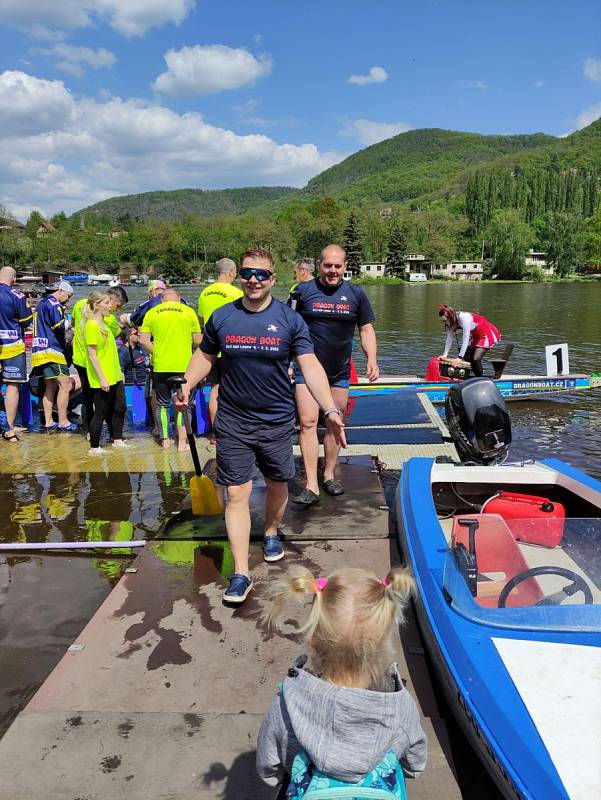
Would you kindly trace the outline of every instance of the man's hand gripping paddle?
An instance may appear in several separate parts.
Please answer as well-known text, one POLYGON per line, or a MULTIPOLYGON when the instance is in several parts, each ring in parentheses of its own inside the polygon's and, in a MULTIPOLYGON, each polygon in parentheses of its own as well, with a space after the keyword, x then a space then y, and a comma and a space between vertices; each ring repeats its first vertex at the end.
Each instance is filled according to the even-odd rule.
MULTIPOLYGON (((219 500, 216 487, 209 477, 203 474, 199 459, 194 435, 191 426, 189 410, 186 406, 181 412, 176 412, 182 414, 196 474, 190 481, 190 490, 193 514, 200 516, 215 516, 223 514, 223 509, 219 500)), ((182 402, 181 386, 187 382, 185 378, 173 377, 168 379, 168 384, 177 393, 178 399, 182 402)))

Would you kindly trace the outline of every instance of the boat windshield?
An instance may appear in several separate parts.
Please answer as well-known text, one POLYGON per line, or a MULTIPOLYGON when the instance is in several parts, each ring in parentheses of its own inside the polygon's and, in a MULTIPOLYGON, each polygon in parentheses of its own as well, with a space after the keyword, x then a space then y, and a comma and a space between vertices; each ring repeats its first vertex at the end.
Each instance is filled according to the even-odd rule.
POLYGON ((483 624, 535 629, 601 631, 601 518, 590 518, 504 520, 495 514, 470 514, 455 516, 443 572, 444 594, 456 611, 483 624))

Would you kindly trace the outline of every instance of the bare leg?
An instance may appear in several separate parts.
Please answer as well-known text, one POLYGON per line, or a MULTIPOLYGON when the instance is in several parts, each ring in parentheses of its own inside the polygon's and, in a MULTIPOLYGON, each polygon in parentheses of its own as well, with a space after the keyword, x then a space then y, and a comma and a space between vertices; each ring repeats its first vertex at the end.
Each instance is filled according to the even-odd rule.
POLYGON ((189 445, 188 445, 186 428, 185 427, 182 414, 176 412, 175 418, 177 435, 177 448, 178 452, 183 452, 189 450, 189 445))
MULTIPOLYGON (((336 442, 333 435, 327 431, 324 437, 324 452, 325 456, 324 471, 324 481, 330 480, 334 478, 334 471, 337 464, 340 447, 336 442)), ((349 392, 349 388, 331 387, 332 397, 337 408, 344 412, 347 405, 349 392)))
POLYGON ((11 383, 6 383, 6 394, 4 400, 8 429, 7 433, 14 433, 14 424, 18 407, 19 397, 19 388, 17 384, 11 383))
POLYGON ((304 384, 296 384, 296 396, 300 425, 299 442, 306 475, 306 488, 319 495, 317 475, 317 467, 319 452, 319 444, 317 434, 317 423, 319 411, 318 405, 304 384))
POLYGON ((56 400, 58 416, 58 422, 60 426, 65 426, 69 425, 69 420, 67 414, 69 399, 72 386, 71 380, 69 376, 60 375, 56 379, 58 386, 58 391, 56 400))
POLYGON ((249 548, 251 523, 250 516, 249 503, 252 487, 252 480, 243 484, 226 487, 228 501, 225 507, 225 518, 228 537, 232 549, 235 573, 249 576, 249 548))
POLYGON ((53 408, 58 389, 57 379, 46 379, 44 394, 42 400, 42 405, 45 421, 45 426, 49 427, 54 424, 53 415, 53 408))
POLYGON ((278 534, 278 529, 281 523, 286 507, 288 499, 288 484, 285 482, 276 482, 266 478, 265 479, 267 490, 265 502, 265 521, 264 536, 273 536, 278 534))

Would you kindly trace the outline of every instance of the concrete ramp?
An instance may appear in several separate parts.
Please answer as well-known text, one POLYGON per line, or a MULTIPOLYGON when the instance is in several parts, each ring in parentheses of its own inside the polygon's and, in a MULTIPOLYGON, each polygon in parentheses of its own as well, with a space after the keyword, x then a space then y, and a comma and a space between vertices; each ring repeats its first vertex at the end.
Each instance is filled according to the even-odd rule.
MULTIPOLYGON (((190 539, 165 540, 148 544, 122 579, 0 742, 0 800, 101 800, 123 797, 133 800, 271 800, 277 796, 256 778, 253 752, 261 719, 289 666, 306 648, 298 634, 299 608, 292 606, 283 633, 270 631, 263 620, 270 583, 294 564, 304 564, 314 575, 328 575, 341 565, 370 567, 382 577, 397 560, 396 542, 388 538, 388 522, 378 478, 367 459, 352 479, 371 510, 369 520, 358 509, 344 517, 354 499, 350 493, 334 510, 312 510, 303 520, 305 531, 314 531, 312 539, 287 537, 286 560, 270 565, 263 562, 259 543, 251 544, 251 567, 256 588, 242 607, 234 610, 223 605, 221 595, 233 566, 228 544, 217 539, 199 540, 200 524, 190 539), (328 520, 339 525, 342 535, 324 539, 321 533, 328 520)), ((407 786, 411 800, 459 799, 445 730, 429 684, 424 654, 412 615, 397 646, 400 672, 419 702, 429 740, 429 764, 423 777, 407 786)), ((294 520, 286 528, 294 531, 294 520)))

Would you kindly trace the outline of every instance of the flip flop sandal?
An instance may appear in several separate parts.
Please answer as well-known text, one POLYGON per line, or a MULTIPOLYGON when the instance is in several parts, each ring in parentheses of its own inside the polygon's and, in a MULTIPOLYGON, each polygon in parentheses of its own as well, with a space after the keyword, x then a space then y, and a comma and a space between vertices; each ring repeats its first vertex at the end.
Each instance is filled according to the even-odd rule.
POLYGON ((18 442, 21 440, 20 439, 15 432, 11 433, 7 431, 3 431, 2 434, 2 438, 6 441, 14 442, 18 442))

